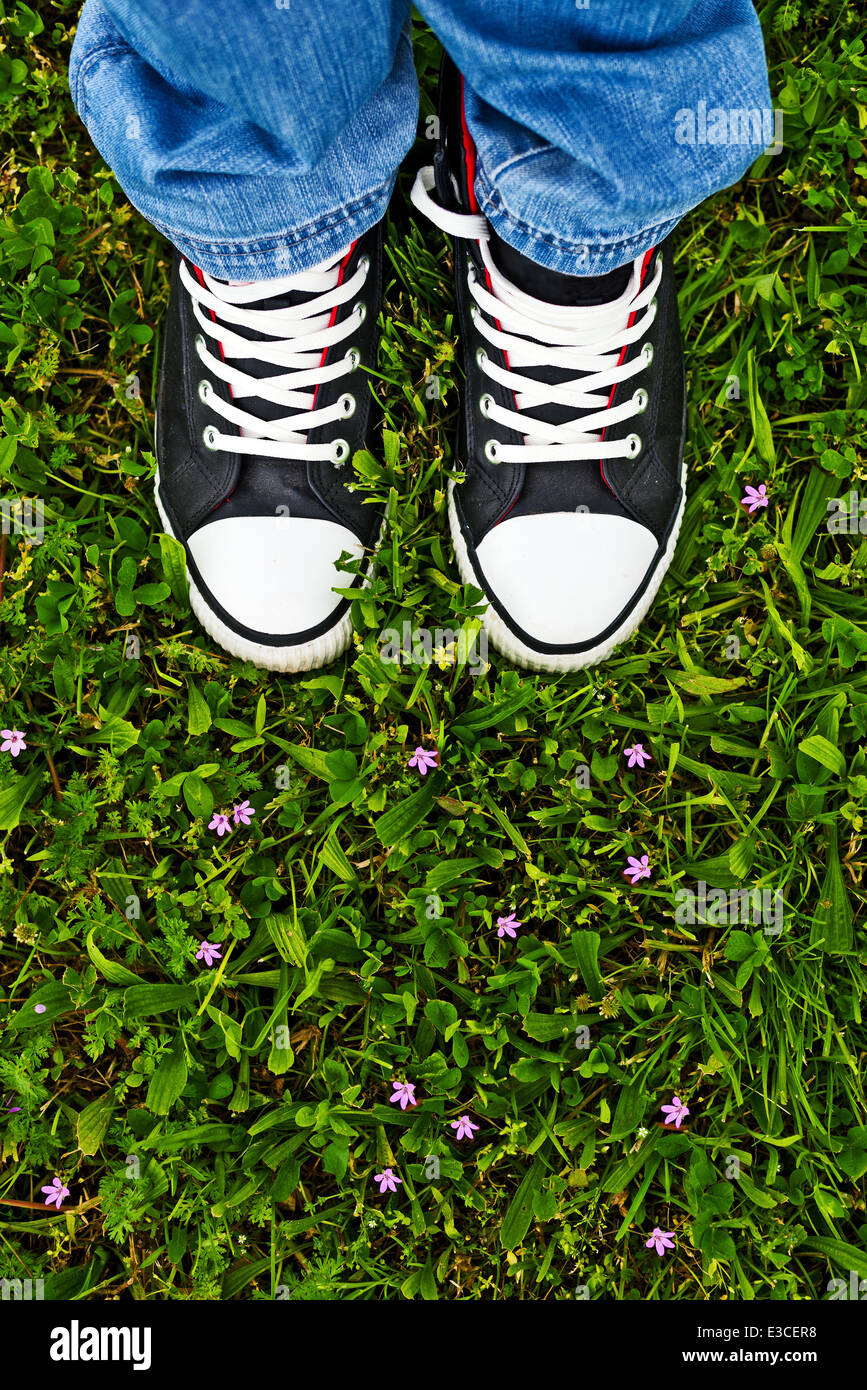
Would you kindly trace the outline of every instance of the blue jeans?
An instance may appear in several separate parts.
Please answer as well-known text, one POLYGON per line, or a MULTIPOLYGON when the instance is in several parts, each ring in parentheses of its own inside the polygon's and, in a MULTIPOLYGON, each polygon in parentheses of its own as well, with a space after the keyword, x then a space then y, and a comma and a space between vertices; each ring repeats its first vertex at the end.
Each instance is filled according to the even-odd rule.
MULTIPOLYGON (((416 136, 418 101, 405 0, 86 0, 69 66, 73 100, 96 145, 134 206, 192 261, 219 278, 260 279, 301 271, 335 255, 383 216, 399 166, 416 136)), ((599 274, 620 266, 662 239, 692 207, 740 178, 769 142, 770 95, 760 26, 751 0, 587 0, 466 0, 418 0, 418 7, 465 77, 466 121, 477 149, 475 196, 502 239, 541 265, 566 272, 599 274)))

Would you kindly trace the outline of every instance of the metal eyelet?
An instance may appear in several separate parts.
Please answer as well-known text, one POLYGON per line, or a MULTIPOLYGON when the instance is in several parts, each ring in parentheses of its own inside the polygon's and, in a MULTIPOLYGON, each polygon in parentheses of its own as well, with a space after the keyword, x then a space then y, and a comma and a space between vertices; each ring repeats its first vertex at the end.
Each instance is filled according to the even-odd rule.
POLYGON ((652 343, 648 342, 643 346, 641 355, 646 365, 650 365, 652 363, 654 356, 654 349, 652 343))
POLYGON ((641 438, 638 434, 635 433, 628 435, 625 441, 627 448, 627 457, 631 459, 637 458, 643 447, 643 442, 641 438))
POLYGON ((350 447, 348 443, 345 439, 336 439, 332 445, 332 453, 331 460, 334 465, 340 467, 347 461, 350 455, 350 447))
POLYGON ((658 308, 658 299, 655 294, 650 303, 650 307, 655 313, 658 308))
POLYGON ((371 263, 369 256, 364 255, 360 258, 357 269, 363 272, 366 275, 370 268, 371 263))
POLYGON ((471 320, 473 323, 477 323, 481 316, 480 311, 474 303, 469 310, 471 320))
POLYGON ((198 394, 200 399, 204 404, 208 404, 209 402, 211 391, 211 386, 209 381, 205 379, 199 381, 198 386, 198 394))
POLYGON ((647 407, 649 400, 648 392, 643 388, 638 388, 634 394, 633 401, 637 409, 637 413, 643 413, 647 407))
POLYGON ((363 302, 359 302, 357 309, 357 323, 359 327, 364 323, 367 316, 367 305, 363 302))
POLYGON ((196 334, 194 340, 194 344, 197 354, 201 357, 202 350, 205 348, 205 340, 203 334, 196 334))
POLYGON ((479 407, 482 415, 486 418, 490 418, 490 407, 494 404, 493 397, 489 394, 485 394, 480 398, 479 407))
POLYGON ((202 437, 206 448, 212 451, 220 449, 217 440, 218 432, 215 426, 208 425, 203 431, 202 437))
POLYGON ((354 414, 357 404, 356 399, 351 393, 347 393, 340 397, 338 404, 340 406, 342 418, 349 418, 354 414))
POLYGON ((346 360, 350 365, 350 369, 353 371, 357 369, 361 361, 361 354, 358 348, 350 348, 346 355, 346 360))
POLYGON ((484 455, 488 462, 495 465, 501 461, 499 457, 499 447, 498 442, 494 439, 489 439, 484 446, 484 455))

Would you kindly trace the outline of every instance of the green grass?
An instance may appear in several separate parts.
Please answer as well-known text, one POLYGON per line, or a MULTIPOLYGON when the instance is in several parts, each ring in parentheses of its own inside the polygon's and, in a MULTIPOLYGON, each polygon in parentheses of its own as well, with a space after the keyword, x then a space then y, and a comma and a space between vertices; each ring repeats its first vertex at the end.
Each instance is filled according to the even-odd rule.
MULTIPOLYGON (((127 204, 73 113, 64 76, 77 4, 59 3, 8 6, 0 55, 2 386, 1 498, 44 498, 45 542, 2 539, 0 725, 26 730, 27 751, 0 763, 0 1103, 21 1110, 0 1115, 0 1278, 44 1277, 46 1298, 804 1299, 829 1296, 830 1278, 867 1277, 864 803, 867 786, 867 535, 828 533, 829 503, 865 482, 865 236, 867 61, 854 4, 762 5, 775 99, 785 110, 785 149, 684 220, 676 251, 690 387, 689 500, 675 562, 642 631, 599 670, 556 679, 519 673, 491 652, 491 667, 384 665, 378 645, 386 627, 473 627, 478 595, 457 582, 444 505, 457 403, 449 249, 438 231, 408 223, 405 174, 392 213, 380 388, 389 425, 380 453, 358 460, 371 495, 387 499, 389 526, 374 584, 354 606, 358 642, 345 661, 305 678, 277 678, 216 651, 189 614, 174 546, 160 536, 151 491, 154 370, 167 294, 167 246, 127 204), (699 882, 783 893, 782 932, 742 923, 678 923, 676 892, 699 882), (207 829, 211 814, 249 797, 255 818, 220 841, 207 829), (439 748, 441 769, 422 781, 406 764, 415 745, 439 748), (57 1173, 71 1190, 62 1212, 46 1212, 39 1189, 57 1173), (633 889, 622 876, 627 854, 648 853, 653 874, 633 889), (691 1111, 681 1131, 663 1128, 660 1107, 678 1093, 691 1111), (387 1102, 394 1079, 414 1081, 419 1105, 403 1113, 387 1102), (662 1260, 644 1246, 654 1226, 676 1233, 676 1248, 662 1260), (771 506, 749 518, 740 495, 765 480, 771 506), (380 1198, 372 1177, 388 1165, 404 1180, 396 1196, 380 1198), (645 771, 627 770, 622 750, 637 739, 653 754, 645 771), (516 941, 496 939, 495 919, 513 908, 523 924, 516 941), (472 1144, 452 1142, 451 1120, 466 1113, 480 1126, 472 1144), (222 943, 222 962, 209 970, 193 959, 202 939, 222 943)), ((430 112, 436 45, 419 42, 423 121, 430 112)))

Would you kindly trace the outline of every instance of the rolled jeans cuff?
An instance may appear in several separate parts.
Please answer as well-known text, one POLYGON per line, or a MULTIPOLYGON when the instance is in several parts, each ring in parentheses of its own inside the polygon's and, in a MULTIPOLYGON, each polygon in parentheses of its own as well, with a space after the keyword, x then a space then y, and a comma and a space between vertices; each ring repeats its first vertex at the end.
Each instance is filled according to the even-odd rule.
POLYGON ((475 191, 480 208, 498 235, 513 248, 533 261, 549 270, 570 274, 598 276, 627 264, 663 241, 674 229, 690 209, 682 214, 625 236, 604 241, 568 241, 533 227, 511 212, 504 204, 499 192, 488 183, 481 167, 477 165, 475 191))
MULTIPOLYGON (((221 279, 246 280, 265 280, 302 272, 335 258, 385 216, 395 181, 394 174, 387 182, 344 206, 336 206, 320 217, 280 234, 244 239, 211 239, 194 235, 187 229, 166 224, 161 217, 159 206, 149 207, 143 199, 138 209, 187 259, 207 273, 221 279)), ((275 186, 274 179, 252 180, 248 189, 251 203, 264 213, 271 202, 273 221, 279 220, 280 208, 284 212, 291 195, 275 186)))

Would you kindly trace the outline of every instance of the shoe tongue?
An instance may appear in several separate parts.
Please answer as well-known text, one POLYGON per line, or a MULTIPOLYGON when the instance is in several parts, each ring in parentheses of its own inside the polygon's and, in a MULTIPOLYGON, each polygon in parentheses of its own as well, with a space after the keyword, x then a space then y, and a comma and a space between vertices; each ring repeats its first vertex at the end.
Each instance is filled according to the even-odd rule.
POLYGON ((561 305, 590 306, 608 303, 620 297, 628 286, 632 270, 632 262, 600 276, 574 275, 547 269, 519 253, 490 228, 489 250, 497 267, 517 288, 542 301, 561 305))

